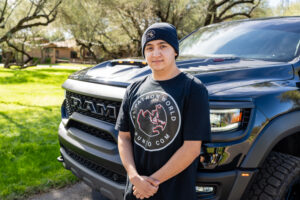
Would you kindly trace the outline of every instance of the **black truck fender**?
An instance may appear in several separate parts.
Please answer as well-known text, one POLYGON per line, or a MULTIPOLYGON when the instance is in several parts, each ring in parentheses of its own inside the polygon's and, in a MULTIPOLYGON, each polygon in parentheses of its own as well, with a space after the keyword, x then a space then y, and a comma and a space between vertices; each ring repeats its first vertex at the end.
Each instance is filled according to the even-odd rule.
POLYGON ((276 144, 280 141, 286 137, 295 133, 300 132, 300 111, 293 111, 293 112, 282 115, 271 120, 256 138, 242 163, 240 167, 248 169, 254 168, 261 167, 264 161, 276 144))

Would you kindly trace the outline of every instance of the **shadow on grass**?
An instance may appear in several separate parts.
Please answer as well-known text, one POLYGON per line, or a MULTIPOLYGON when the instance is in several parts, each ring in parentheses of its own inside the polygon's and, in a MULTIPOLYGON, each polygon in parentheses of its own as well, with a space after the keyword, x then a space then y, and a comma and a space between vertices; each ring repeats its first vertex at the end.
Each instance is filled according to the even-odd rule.
MULTIPOLYGON (((22 106, 30 108, 38 108, 50 111, 53 109, 53 106, 47 106, 31 105, 18 102, 12 102, 0 101, 0 104, 7 104, 5 105, 10 104, 14 104, 20 106, 22 106)), ((0 114, 2 113, 4 112, 0 112, 0 114)))
POLYGON ((47 68, 49 69, 45 68, 47 69, 37 69, 38 71, 43 72, 53 72, 66 73, 70 73, 70 71, 73 72, 78 71, 80 70, 68 69, 55 69, 47 68))
POLYGON ((22 129, 25 127, 16 121, 11 117, 3 112, 0 112, 0 116, 2 116, 2 118, 6 120, 9 124, 13 124, 16 125, 17 128, 22 129))
POLYGON ((19 110, 0 112, 0 168, 0 200, 24 199, 30 195, 47 191, 52 188, 58 188, 77 181, 76 177, 66 170, 63 167, 56 159, 59 155, 59 145, 57 132, 60 121, 60 110, 59 106, 53 106, 50 110, 39 108, 26 108, 19 110))
POLYGON ((46 69, 26 70, 6 70, 0 69, 0 73, 1 75, 1 71, 5 72, 6 76, 2 77, 0 76, 0 83, 3 84, 18 84, 30 82, 50 83, 54 83, 61 82, 61 80, 67 79, 68 75, 69 75, 77 70, 53 69, 46 69))

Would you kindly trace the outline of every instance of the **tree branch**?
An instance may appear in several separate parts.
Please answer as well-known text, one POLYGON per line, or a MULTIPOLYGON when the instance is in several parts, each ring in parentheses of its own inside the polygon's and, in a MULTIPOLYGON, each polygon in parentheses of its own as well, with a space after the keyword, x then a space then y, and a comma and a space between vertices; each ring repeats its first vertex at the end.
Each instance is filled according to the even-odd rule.
MULTIPOLYGON (((216 8, 221 6, 229 1, 230 0, 223 0, 218 3, 215 3, 216 8)), ((215 0, 213 0, 213 1, 214 1, 215 0)))
POLYGON ((235 14, 228 15, 220 19, 222 21, 226 20, 227 19, 233 18, 233 17, 241 15, 239 16, 245 16, 249 18, 251 18, 251 16, 247 13, 233 13, 235 14))
POLYGON ((243 13, 239 12, 241 13, 236 13, 229 15, 226 16, 219 19, 221 21, 225 21, 223 20, 229 19, 233 17, 241 15, 239 16, 245 16, 249 18, 251 18, 251 14, 256 7, 260 4, 260 0, 259 0, 257 4, 252 7, 251 10, 247 13, 243 13))
POLYGON ((261 0, 258 0, 258 3, 254 6, 252 7, 248 14, 251 15, 251 14, 255 8, 259 7, 258 6, 261 2, 261 0))
MULTIPOLYGON (((59 6, 62 2, 62 0, 59 0, 57 3, 49 13, 49 15, 52 15, 52 13, 57 12, 58 5, 59 6)), ((56 14, 55 13, 55 15, 56 15, 56 14)))
POLYGON ((121 24, 122 27, 126 33, 130 38, 131 40, 135 39, 134 35, 133 37, 130 32, 124 24, 121 24))
POLYGON ((7 16, 6 19, 4 18, 5 21, 2 26, 4 27, 2 28, 4 28, 9 18, 12 14, 15 9, 21 2, 21 0, 18 0, 14 5, 13 4, 10 12, 7 16))
POLYGON ((0 43, 7 40, 9 37, 18 31, 23 29, 30 28, 36 26, 45 26, 54 21, 56 17, 57 13, 58 12, 56 12, 51 15, 53 16, 47 15, 34 15, 27 17, 25 17, 20 20, 16 26, 15 26, 3 36, 0 39, 0 43), (27 24, 30 23, 32 21, 38 20, 40 19, 44 19, 47 21, 45 22, 36 22, 31 24, 27 24), (23 24, 28 23, 25 25, 23 24), (51 17, 53 18, 50 18, 51 17))
POLYGON ((30 3, 31 1, 31 5, 29 10, 27 16, 29 16, 33 8, 34 4, 31 0, 30 3))
MULTIPOLYGON (((0 25, 4 20, 5 19, 4 16, 6 9, 8 0, 6 0, 4 4, 3 10, 2 10, 0 18, 0 25)), ((0 27, 1 29, 2 27, 3 26, 0 27)), ((4 29, 4 26, 3 27, 4 29)))
POLYGON ((104 51, 105 52, 109 54, 112 54, 112 52, 111 52, 107 49, 105 45, 102 41, 98 40, 97 42, 99 43, 101 47, 104 51))
POLYGON ((136 19, 133 15, 131 11, 130 10, 126 11, 128 12, 130 19, 132 22, 134 26, 138 33, 139 37, 142 37, 143 32, 142 31, 140 27, 140 25, 136 19))
POLYGON ((164 18, 161 11, 161 4, 160 0, 155 1, 157 2, 156 5, 157 5, 156 12, 155 12, 157 16, 162 20, 160 21, 164 21, 164 18))
POLYGON ((101 34, 111 42, 114 43, 114 41, 105 33, 101 34))
POLYGON ((171 2, 174 2, 171 0, 169 0, 166 14, 165 21, 163 22, 167 22, 169 16, 171 4, 171 2))
POLYGON ((21 68, 21 69, 26 68, 25 65, 26 64, 33 59, 28 53, 23 50, 22 50, 18 48, 14 45, 8 41, 6 41, 7 45, 12 48, 16 51, 21 53, 22 54, 22 58, 23 60, 23 55, 25 55, 29 58, 23 63, 22 61, 21 68))
POLYGON ((233 2, 223 9, 222 11, 218 16, 218 18, 222 18, 223 15, 229 10, 236 5, 240 4, 244 4, 248 3, 249 4, 253 4, 255 0, 240 0, 242 1, 237 1, 233 2))
POLYGON ((87 44, 85 44, 85 43, 80 41, 79 39, 76 39, 77 44, 80 45, 88 50, 92 55, 93 58, 97 63, 98 61, 94 51, 92 49, 92 44, 91 43, 87 44))

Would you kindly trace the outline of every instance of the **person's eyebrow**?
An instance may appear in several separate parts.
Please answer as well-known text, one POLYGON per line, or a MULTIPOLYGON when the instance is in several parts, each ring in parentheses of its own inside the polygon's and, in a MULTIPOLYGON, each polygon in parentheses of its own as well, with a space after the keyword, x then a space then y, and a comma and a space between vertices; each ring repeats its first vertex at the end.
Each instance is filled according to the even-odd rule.
POLYGON ((160 44, 166 44, 168 42, 163 41, 161 42, 158 43, 160 44))
MULTIPOLYGON (((157 43, 159 44, 167 44, 167 42, 163 41, 161 42, 157 43)), ((151 46, 155 44, 147 43, 146 46, 151 46)))

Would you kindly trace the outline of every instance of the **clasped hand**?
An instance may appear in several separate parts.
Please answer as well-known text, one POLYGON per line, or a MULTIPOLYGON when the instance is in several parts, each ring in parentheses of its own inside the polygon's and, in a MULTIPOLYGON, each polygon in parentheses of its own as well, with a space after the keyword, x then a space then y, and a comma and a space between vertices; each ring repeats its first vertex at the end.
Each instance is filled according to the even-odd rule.
POLYGON ((141 199, 148 198, 154 195, 157 191, 159 187, 159 181, 153 178, 146 176, 135 176, 131 181, 131 182, 133 185, 133 194, 134 194, 136 198, 141 199))

